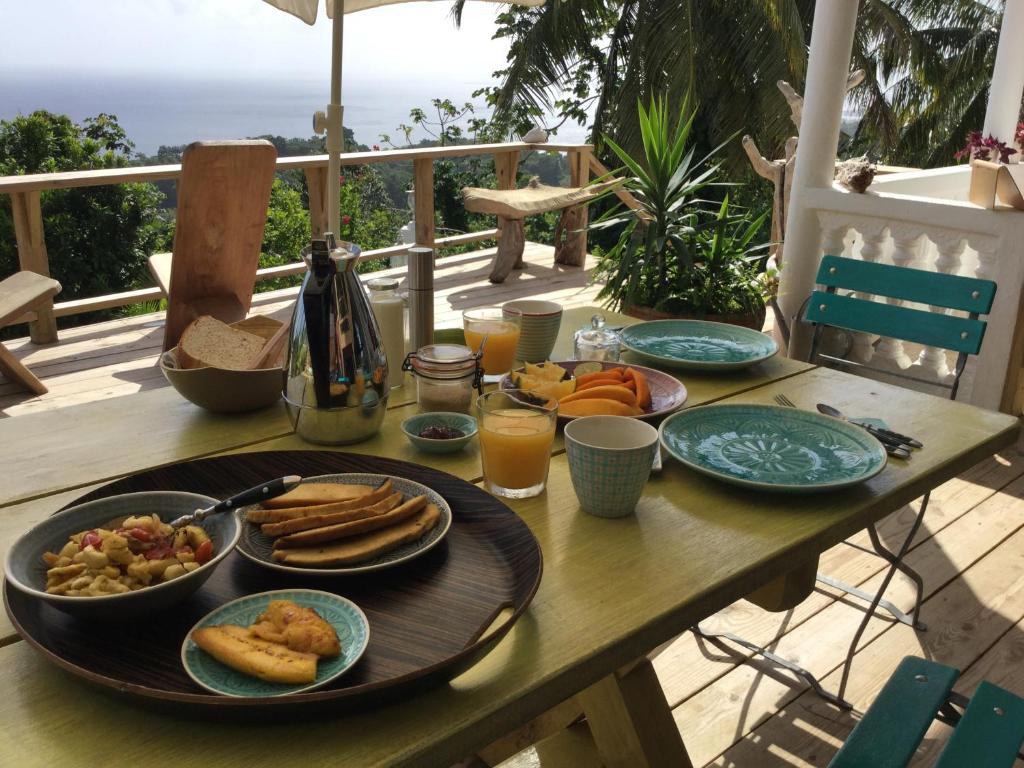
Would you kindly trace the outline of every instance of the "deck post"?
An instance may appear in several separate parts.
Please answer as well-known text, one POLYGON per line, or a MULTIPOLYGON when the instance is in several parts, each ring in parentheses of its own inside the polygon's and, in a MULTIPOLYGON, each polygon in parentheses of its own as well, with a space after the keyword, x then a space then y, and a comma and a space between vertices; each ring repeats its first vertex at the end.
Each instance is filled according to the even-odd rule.
MULTIPOLYGON (((581 267, 585 264, 587 249, 588 204, 582 204, 563 211, 560 228, 564 237, 564 242, 555 242, 555 263, 581 267)), ((590 173, 590 152, 585 150, 567 152, 570 175, 570 187, 583 187, 589 183, 590 173)))
POLYGON ((328 224, 327 177, 327 166, 311 167, 305 169, 305 175, 307 186, 312 239, 322 238, 327 230, 328 224))
MULTIPOLYGON (((515 189, 517 185, 518 164, 520 159, 520 152, 514 151, 494 155, 496 178, 496 185, 498 189, 505 190, 515 189)), ((510 224, 508 218, 497 216, 497 227, 500 232, 507 237, 509 233, 505 232, 506 228, 510 226, 517 226, 521 228, 523 224, 521 219, 518 224, 510 224)), ((514 270, 526 267, 521 255, 513 266, 514 270)), ((499 243, 501 238, 499 234, 499 243)))
POLYGON ((1024 0, 1007 0, 1003 13, 983 130, 984 135, 992 135, 1012 146, 1019 117, 1022 95, 1024 91, 1024 47, 1020 43, 1024 30, 1024 0))
POLYGON ((414 184, 415 206, 414 216, 416 227, 416 245, 431 249, 435 248, 434 176, 433 158, 414 159, 414 184))
MULTIPOLYGON (((45 243, 44 228, 41 207, 41 192, 36 190, 10 193, 20 268, 45 276, 50 277, 49 263, 45 243)), ((57 327, 53 310, 53 300, 52 295, 47 301, 35 308, 35 320, 29 323, 30 336, 33 343, 40 344, 54 343, 58 341, 57 327)))
POLYGON ((782 269, 778 301, 791 327, 788 356, 802 360, 809 351, 810 333, 808 327, 795 319, 803 302, 810 294, 821 255, 821 230, 816 213, 809 205, 809 190, 832 187, 837 149, 859 3, 855 0, 829 0, 815 5, 803 107, 790 205, 786 223, 785 262, 782 269))

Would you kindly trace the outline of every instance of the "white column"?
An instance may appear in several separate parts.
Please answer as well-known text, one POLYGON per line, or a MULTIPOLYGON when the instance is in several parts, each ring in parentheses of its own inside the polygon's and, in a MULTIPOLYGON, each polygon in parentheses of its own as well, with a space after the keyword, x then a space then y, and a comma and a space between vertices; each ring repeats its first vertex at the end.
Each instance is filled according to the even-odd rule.
POLYGON ((990 134, 1007 143, 1012 145, 1024 92, 1024 0, 1006 0, 990 89, 983 132, 986 136, 990 134))
MULTIPOLYGON (((815 6, 807 76, 790 206, 787 221, 785 247, 786 254, 779 290, 779 302, 787 318, 793 318, 812 289, 821 251, 821 233, 817 218, 809 206, 812 201, 806 199, 806 189, 830 186, 832 182, 859 0, 819 0, 815 6)), ((788 354, 792 357, 807 357, 811 333, 806 325, 794 321, 788 354)))

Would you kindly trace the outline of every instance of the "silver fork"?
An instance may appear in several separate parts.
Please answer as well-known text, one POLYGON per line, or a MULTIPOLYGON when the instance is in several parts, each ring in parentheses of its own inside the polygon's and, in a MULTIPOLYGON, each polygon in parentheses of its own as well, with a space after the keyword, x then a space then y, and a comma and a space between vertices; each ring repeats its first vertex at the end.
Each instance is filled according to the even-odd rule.
MULTIPOLYGON (((888 444, 883 440, 879 439, 877 435, 872 435, 882 443, 888 454, 896 457, 905 459, 910 457, 910 451, 904 448, 888 444)), ((785 394, 779 394, 774 397, 775 402, 781 406, 793 408, 798 407, 785 394)))

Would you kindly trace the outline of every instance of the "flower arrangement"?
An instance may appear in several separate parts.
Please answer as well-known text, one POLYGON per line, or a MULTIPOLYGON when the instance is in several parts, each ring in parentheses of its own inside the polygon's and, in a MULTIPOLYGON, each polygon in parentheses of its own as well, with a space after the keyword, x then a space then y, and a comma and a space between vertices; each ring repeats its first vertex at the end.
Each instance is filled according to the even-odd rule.
MULTIPOLYGON (((981 131, 972 131, 968 133, 965 146, 954 154, 955 159, 959 161, 965 159, 977 159, 1002 163, 1007 163, 1010 157, 1018 153, 1018 149, 1009 146, 992 135, 984 137, 981 131)), ((1017 146, 1024 146, 1024 122, 1019 122, 1015 130, 1014 141, 1017 146)))

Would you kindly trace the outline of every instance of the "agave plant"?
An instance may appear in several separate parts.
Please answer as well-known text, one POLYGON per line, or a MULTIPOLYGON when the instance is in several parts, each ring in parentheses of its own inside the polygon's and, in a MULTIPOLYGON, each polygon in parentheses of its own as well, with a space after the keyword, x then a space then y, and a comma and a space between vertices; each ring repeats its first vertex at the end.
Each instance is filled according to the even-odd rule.
POLYGON ((689 142, 696 111, 686 99, 673 127, 668 107, 662 99, 652 99, 649 108, 637 104, 644 158, 634 159, 612 139, 605 139, 628 173, 624 186, 638 202, 637 208, 616 208, 595 221, 591 229, 621 228, 616 244, 602 257, 596 275, 606 283, 599 295, 615 309, 640 307, 699 316, 763 308, 757 266, 761 257, 755 254, 767 245, 750 246, 768 213, 753 220, 731 211, 728 197, 719 205, 713 206, 700 195, 708 187, 722 185, 717 179, 720 164, 716 159, 720 146, 698 161, 689 142))

